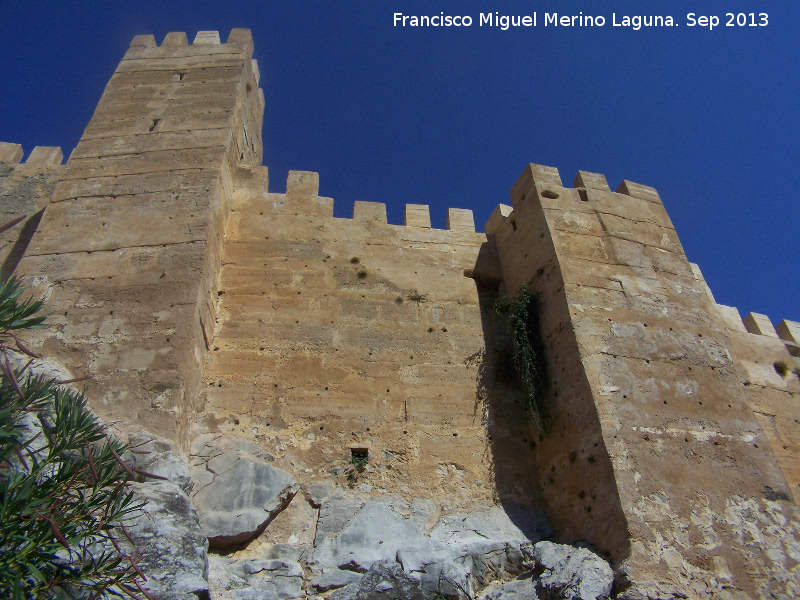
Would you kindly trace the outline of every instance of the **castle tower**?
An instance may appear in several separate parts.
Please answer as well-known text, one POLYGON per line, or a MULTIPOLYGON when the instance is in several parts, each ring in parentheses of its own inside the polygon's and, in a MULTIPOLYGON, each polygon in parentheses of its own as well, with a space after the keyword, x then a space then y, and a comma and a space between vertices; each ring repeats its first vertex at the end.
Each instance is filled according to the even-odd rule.
POLYGON ((19 266, 18 273, 43 275, 50 290, 51 326, 43 334, 41 350, 64 360, 76 374, 92 376, 87 389, 102 417, 138 423, 162 435, 183 437, 193 409, 186 402, 197 394, 202 356, 214 326, 217 284, 222 238, 231 200, 232 172, 239 163, 261 164, 261 128, 263 103, 249 30, 234 29, 224 45, 216 32, 200 32, 190 45, 184 33, 169 33, 159 47, 151 35, 136 37, 108 83, 93 116, 58 179, 55 191, 19 266))
MULTIPOLYGON (((372 498, 400 498, 422 527, 457 511, 502 510, 529 541, 551 531, 540 509, 545 508, 560 541, 588 541, 611 558, 618 570, 620 598, 787 598, 800 596, 800 514, 791 499, 800 499, 800 377, 789 376, 800 356, 800 324, 786 320, 776 328, 761 314, 740 319, 736 309, 716 304, 698 269, 689 262, 656 190, 626 180, 612 193, 603 175, 580 171, 572 188, 564 187, 557 169, 530 164, 511 190, 512 206, 499 205, 480 234, 469 210, 448 208, 447 230, 432 229, 428 205, 408 204, 403 225, 389 224, 381 202, 356 201, 351 219, 336 218, 316 173, 291 171, 283 194, 270 189, 260 138, 264 104, 250 33, 236 28, 223 45, 217 32, 200 32, 190 45, 184 33, 169 33, 159 47, 152 36, 136 36, 110 81, 76 149, 64 166, 59 148, 35 148, 24 164, 20 146, 0 143, 0 193, 6 230, 0 231, 0 275, 19 274, 47 297, 51 323, 30 345, 84 377, 94 409, 103 417, 179 441, 183 452, 213 437, 293 473, 299 484, 356 493, 372 498), (522 287, 537 299, 531 325, 545 375, 539 390, 551 419, 540 431, 528 425, 520 386, 508 378, 510 332, 493 308, 499 294, 517 295, 522 287), (357 461, 369 466, 356 477, 357 461)), ((317 545, 313 521, 300 509, 284 522, 317 545)))
POLYGON ((729 349, 730 341, 712 298, 686 258, 671 222, 655 189, 625 181, 612 193, 604 176, 580 171, 572 188, 566 188, 554 168, 530 164, 511 190, 513 209, 491 219, 486 229, 496 240, 506 289, 513 294, 523 285, 539 298, 541 329, 549 382, 547 402, 552 411, 552 423, 535 450, 541 490, 555 527, 565 539, 585 539, 607 551, 636 582, 656 582, 645 589, 672 589, 691 596, 734 597, 732 589, 747 593, 749 597, 790 597, 796 593, 798 514, 785 479, 752 410, 729 349), (754 542, 773 551, 753 553, 754 542))

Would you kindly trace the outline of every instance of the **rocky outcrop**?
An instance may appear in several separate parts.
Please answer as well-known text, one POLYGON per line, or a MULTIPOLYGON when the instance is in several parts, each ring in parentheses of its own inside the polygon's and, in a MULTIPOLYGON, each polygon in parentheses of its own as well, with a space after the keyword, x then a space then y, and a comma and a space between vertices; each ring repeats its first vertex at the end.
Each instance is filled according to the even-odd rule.
POLYGON ((161 600, 193 600, 208 597, 207 568, 207 554, 208 542, 200 527, 197 515, 187 495, 179 486, 167 481, 152 481, 133 485, 135 499, 145 503, 142 511, 125 527, 142 556, 139 566, 147 577, 146 585, 153 595, 161 600))
POLYGON ((422 591, 419 581, 405 573, 400 565, 391 561, 376 561, 360 580, 336 591, 331 596, 331 600, 425 600, 427 596, 422 591))
MULTIPOLYGON (((186 461, 177 453, 173 451, 173 442, 159 438, 147 432, 141 432, 129 437, 129 446, 133 449, 125 458, 139 470, 165 478, 182 489, 185 494, 190 494, 193 487, 193 479, 186 461)), ((146 481, 147 477, 143 476, 140 481, 146 481)))
POLYGON ((245 443, 237 444, 215 444, 210 441, 201 445, 193 458, 191 473, 195 484, 193 500, 211 548, 231 548, 251 540, 262 532, 273 518, 287 506, 299 489, 291 475, 270 465, 249 452, 253 448, 245 443))
POLYGON ((512 581, 497 587, 485 596, 484 600, 539 600, 536 590, 535 581, 529 577, 512 581))
POLYGON ((547 518, 539 510, 513 505, 506 510, 500 507, 487 507, 474 513, 452 514, 437 520, 427 534, 424 525, 431 517, 430 507, 425 503, 408 504, 401 500, 365 501, 338 492, 321 503, 318 535, 321 527, 324 533, 313 554, 314 561, 325 571, 345 569, 364 573, 376 564, 388 561, 399 563, 403 571, 418 581, 422 592, 431 597, 438 594, 450 597, 471 598, 490 581, 512 577, 523 572, 525 563, 532 559, 533 543, 550 534, 547 518), (362 507, 349 517, 360 503, 362 507), (513 522, 510 515, 516 517, 517 523, 513 522))
POLYGON ((168 600, 191 600, 208 595, 225 600, 288 600, 323 594, 334 600, 380 599, 419 600, 426 598, 475 599, 490 588, 490 600, 602 600, 609 597, 614 574, 607 562, 589 550, 542 541, 553 534, 547 518, 539 509, 520 505, 489 506, 441 515, 434 501, 417 499, 411 502, 389 495, 377 498, 354 491, 316 485, 309 486, 297 500, 316 515, 316 525, 302 543, 267 543, 243 554, 206 556, 207 539, 223 549, 246 542, 264 530, 288 505, 299 489, 291 475, 267 463, 249 443, 222 437, 198 439, 191 470, 169 443, 144 433, 129 438, 137 453, 130 456, 137 468, 169 479, 135 483, 136 495, 148 503, 129 529, 145 559, 141 563, 155 596, 168 600), (192 490, 197 514, 187 493, 192 490))
POLYGON ((614 580, 614 574, 608 563, 596 554, 587 549, 541 541, 534 546, 533 555, 536 565, 542 571, 538 578, 536 587, 541 600, 602 600, 609 598, 614 580))
POLYGON ((303 589, 304 573, 300 564, 295 561, 276 559, 255 559, 237 560, 213 555, 210 560, 210 578, 214 583, 214 590, 218 597, 240 600, 287 600, 306 596, 303 589))
POLYGON ((326 572, 312 579, 310 583, 312 588, 318 592, 325 592, 343 587, 360 580, 364 575, 353 571, 334 569, 326 572))

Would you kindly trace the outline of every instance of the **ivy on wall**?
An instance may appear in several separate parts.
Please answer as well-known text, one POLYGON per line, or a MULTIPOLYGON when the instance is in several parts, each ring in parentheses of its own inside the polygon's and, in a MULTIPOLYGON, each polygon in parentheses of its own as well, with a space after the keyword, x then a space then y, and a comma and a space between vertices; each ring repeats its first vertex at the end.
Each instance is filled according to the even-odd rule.
POLYGON ((527 413, 532 423, 541 431, 547 430, 549 413, 544 400, 543 385, 544 381, 541 357, 536 349, 538 345, 536 338, 538 334, 537 315, 537 298, 528 293, 524 285, 520 289, 516 301, 507 296, 501 296, 494 302, 495 313, 508 319, 511 331, 512 357, 514 371, 524 391, 527 413))

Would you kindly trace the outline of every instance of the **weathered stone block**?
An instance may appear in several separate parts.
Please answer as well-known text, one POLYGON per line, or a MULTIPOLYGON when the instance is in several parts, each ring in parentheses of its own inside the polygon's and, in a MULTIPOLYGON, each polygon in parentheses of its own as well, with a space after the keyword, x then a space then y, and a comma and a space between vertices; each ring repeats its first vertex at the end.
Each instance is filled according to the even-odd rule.
POLYGON ((431 226, 429 205, 407 204, 405 208, 404 217, 404 226, 430 228, 431 226))
POLYGON ((6 162, 15 164, 20 163, 23 156, 23 149, 20 144, 16 144, 4 142, 0 142, 0 162, 6 162))
POLYGON ((372 221, 380 223, 387 223, 386 205, 383 203, 360 201, 355 201, 353 211, 353 220, 372 221))
POLYGON ((606 191, 611 191, 604 175, 585 171, 579 171, 574 180, 573 185, 576 188, 587 188, 606 191))
POLYGON ((768 316, 752 312, 743 318, 743 323, 748 332, 753 334, 766 336, 775 338, 779 337, 768 316))

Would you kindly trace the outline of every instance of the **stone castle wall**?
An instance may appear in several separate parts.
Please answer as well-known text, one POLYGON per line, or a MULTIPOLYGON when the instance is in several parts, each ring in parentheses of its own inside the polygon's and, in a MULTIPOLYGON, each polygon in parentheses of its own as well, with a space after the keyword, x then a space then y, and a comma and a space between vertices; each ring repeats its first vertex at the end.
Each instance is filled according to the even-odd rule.
POLYGON ((800 378, 799 323, 785 320, 774 329, 767 318, 716 304, 697 267, 689 263, 659 196, 652 188, 626 181, 613 193, 602 175, 580 172, 569 189, 554 168, 529 165, 511 191, 512 206, 499 205, 478 234, 470 211, 449 209, 447 230, 431 229, 427 206, 407 205, 405 226, 387 225, 385 205, 357 201, 351 219, 333 218, 333 199, 321 197, 316 173, 290 172, 285 193, 270 191, 260 138, 264 104, 249 32, 235 29, 223 45, 215 32, 200 32, 191 45, 183 33, 170 33, 159 47, 152 36, 137 36, 110 81, 76 149, 63 166, 60 148, 37 148, 24 164, 20 146, 0 143, 0 194, 4 223, 25 216, 0 234, 2 276, 26 276, 37 292, 47 293, 51 326, 29 342, 43 353, 60 358, 76 375, 88 375, 87 392, 100 415, 174 439, 188 453, 197 437, 219 433, 249 440, 301 482, 359 487, 364 494, 434 499, 440 511, 516 503, 546 508, 561 541, 586 540, 605 552, 631 580, 706 597, 790 597, 798 592, 800 467, 800 378), (507 374, 509 331, 492 307, 499 294, 515 295, 522 285, 538 297, 540 338, 552 424, 546 433, 528 426, 520 386, 507 374), (369 466, 355 477, 350 461, 353 453, 368 453, 369 466))
MULTIPOLYGON (((542 327, 554 414, 552 432, 537 446, 537 472, 547 477, 540 487, 556 529, 570 538, 584 537, 626 563, 639 578, 673 582, 700 595, 717 593, 702 587, 712 581, 722 585, 747 572, 752 579, 737 582, 748 594, 767 597, 793 589, 798 515, 784 474, 756 415, 766 405, 783 413, 800 390, 798 377, 778 377, 773 362, 793 362, 786 346, 775 338, 768 352, 765 344, 734 359, 737 347, 718 315, 719 310, 687 259, 658 194, 651 188, 626 181, 613 193, 602 175, 580 172, 572 189, 564 187, 556 170, 531 164, 512 189, 513 210, 494 231, 506 286, 524 285, 542 297, 542 327), (742 378, 742 371, 776 375, 769 383, 776 395, 754 397, 742 378), (751 534, 757 529, 759 542, 774 549, 765 555, 753 555, 751 534)), ((763 393, 767 382, 756 380, 763 393)))

